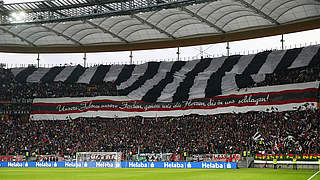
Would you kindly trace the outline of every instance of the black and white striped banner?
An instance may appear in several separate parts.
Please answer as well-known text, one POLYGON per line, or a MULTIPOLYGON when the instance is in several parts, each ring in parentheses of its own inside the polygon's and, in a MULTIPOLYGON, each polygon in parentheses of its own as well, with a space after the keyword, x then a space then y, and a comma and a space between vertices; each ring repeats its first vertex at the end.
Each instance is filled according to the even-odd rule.
POLYGON ((197 98, 204 98, 213 97, 235 89, 247 87, 258 82, 262 82, 267 74, 284 71, 290 69, 308 66, 312 66, 320 63, 320 51, 319 46, 309 46, 309 47, 278 51, 267 51, 252 55, 241 56, 237 55, 228 57, 212 58, 207 58, 202 60, 167 62, 150 62, 140 65, 103 65, 87 68, 80 66, 72 66, 48 68, 36 68, 32 67, 26 68, 15 68, 11 70, 14 75, 16 80, 20 82, 29 82, 33 83, 42 82, 57 82, 95 84, 111 81, 115 83, 121 96, 126 96, 131 99, 140 100, 147 102, 179 102, 197 98))
POLYGON ((318 97, 317 97, 319 82, 310 82, 306 83, 292 84, 285 85, 261 87, 232 91, 222 95, 210 98, 201 98, 180 102, 155 102, 153 103, 129 99, 124 96, 107 96, 72 98, 68 97, 64 98, 38 98, 33 101, 30 118, 33 120, 60 120, 75 119, 81 117, 90 117, 121 118, 137 116, 150 117, 173 117, 194 114, 205 115, 227 113, 245 113, 251 111, 263 111, 267 112, 274 111, 285 111, 309 108, 317 109, 317 105, 318 97))

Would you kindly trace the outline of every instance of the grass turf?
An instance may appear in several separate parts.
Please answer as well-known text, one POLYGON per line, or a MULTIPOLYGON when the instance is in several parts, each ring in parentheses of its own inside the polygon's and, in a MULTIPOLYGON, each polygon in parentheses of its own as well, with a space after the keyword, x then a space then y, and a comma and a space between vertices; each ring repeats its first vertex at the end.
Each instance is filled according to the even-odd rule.
MULTIPOLYGON (((137 180, 195 180, 218 179, 229 180, 233 179, 242 180, 305 180, 312 176, 317 170, 297 170, 280 169, 276 170, 270 169, 240 169, 228 170, 206 169, 116 169, 94 168, 81 169, 71 168, 0 168, 0 180, 107 180, 122 180, 124 179, 137 180)), ((313 180, 320 180, 320 173, 312 179, 313 180)))

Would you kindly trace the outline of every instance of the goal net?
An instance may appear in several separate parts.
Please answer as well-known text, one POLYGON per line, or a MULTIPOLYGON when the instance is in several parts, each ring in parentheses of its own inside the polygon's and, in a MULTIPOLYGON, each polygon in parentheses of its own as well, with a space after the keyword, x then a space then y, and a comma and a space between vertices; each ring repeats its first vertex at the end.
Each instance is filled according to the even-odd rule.
POLYGON ((76 155, 76 162, 88 162, 92 161, 97 162, 114 162, 116 167, 120 168, 120 165, 122 157, 122 153, 120 152, 77 152, 76 155))

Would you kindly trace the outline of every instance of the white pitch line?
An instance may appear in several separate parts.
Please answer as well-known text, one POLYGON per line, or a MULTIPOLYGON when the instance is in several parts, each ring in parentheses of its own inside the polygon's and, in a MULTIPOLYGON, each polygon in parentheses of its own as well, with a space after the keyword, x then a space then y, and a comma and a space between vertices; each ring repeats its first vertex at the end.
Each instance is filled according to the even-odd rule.
POLYGON ((320 172, 320 171, 317 171, 316 173, 311 176, 308 180, 310 180, 320 172))

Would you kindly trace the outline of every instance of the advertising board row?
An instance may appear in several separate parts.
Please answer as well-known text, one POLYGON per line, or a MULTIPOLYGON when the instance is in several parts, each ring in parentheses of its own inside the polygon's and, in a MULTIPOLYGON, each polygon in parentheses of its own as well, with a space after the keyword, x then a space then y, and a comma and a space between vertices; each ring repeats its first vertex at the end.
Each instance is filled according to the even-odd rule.
POLYGON ((275 158, 279 160, 291 160, 295 158, 298 160, 308 161, 316 160, 320 159, 320 154, 256 154, 255 156, 255 160, 273 160, 275 158))
POLYGON ((12 167, 17 168, 28 167, 51 168, 61 167, 70 168, 181 168, 181 169, 185 168, 212 169, 236 169, 237 167, 236 162, 227 162, 229 163, 223 162, 96 162, 90 161, 92 162, 0 162, 0 167, 12 167))

